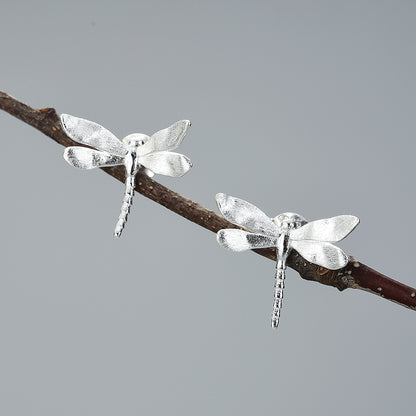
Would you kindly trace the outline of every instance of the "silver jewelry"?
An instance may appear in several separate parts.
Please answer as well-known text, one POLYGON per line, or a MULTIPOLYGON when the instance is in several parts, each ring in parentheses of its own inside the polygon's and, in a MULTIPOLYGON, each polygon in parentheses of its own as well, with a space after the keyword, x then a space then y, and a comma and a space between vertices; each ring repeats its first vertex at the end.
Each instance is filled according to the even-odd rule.
POLYGON ((150 137, 146 135, 137 133, 128 135, 121 141, 109 131, 97 123, 65 114, 61 114, 61 123, 64 131, 70 138, 79 143, 93 147, 98 150, 82 147, 67 147, 64 152, 64 159, 72 166, 83 169, 89 169, 100 167, 124 165, 126 169, 126 187, 120 214, 114 233, 114 237, 120 237, 126 223, 133 199, 135 183, 135 177, 141 166, 147 175, 152 177, 154 173, 174 177, 180 177, 189 171, 192 166, 191 161, 185 156, 171 151, 178 147, 184 138, 191 123, 187 120, 178 121, 169 127, 157 132, 150 137))
POLYGON ((309 223, 300 215, 293 213, 283 213, 272 219, 255 206, 243 200, 220 193, 215 196, 219 209, 224 217, 232 223, 245 228, 250 231, 238 229, 223 229, 217 232, 217 240, 220 245, 227 249, 239 252, 244 250, 275 247, 277 260, 276 267, 274 299, 271 323, 273 328, 277 328, 279 321, 283 294, 286 264, 286 260, 292 248, 296 250, 303 258, 313 263, 331 270, 336 270, 345 266, 348 262, 348 257, 342 250, 330 243, 339 241, 346 237, 359 224, 359 219, 351 215, 342 215, 326 219, 317 220, 309 223))

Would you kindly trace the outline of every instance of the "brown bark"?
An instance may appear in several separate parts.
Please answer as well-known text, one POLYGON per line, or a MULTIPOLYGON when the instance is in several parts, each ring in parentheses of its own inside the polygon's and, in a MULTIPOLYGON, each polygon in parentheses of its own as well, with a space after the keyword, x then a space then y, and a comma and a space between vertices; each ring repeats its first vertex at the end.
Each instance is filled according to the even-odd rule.
MULTIPOLYGON (((397 303, 405 307, 416 310, 416 289, 412 288, 385 276, 351 257, 346 267, 335 271, 329 270, 311 263, 302 258, 297 252, 293 251, 287 261, 287 265, 297 271, 302 278, 338 288, 341 291, 348 288, 362 289, 397 303)), ((238 228, 214 212, 191 200, 186 198, 156 182, 140 172, 136 179, 136 191, 183 217, 215 233, 222 228, 238 228)), ((68 138, 61 128, 59 117, 54 108, 35 109, 0 91, 0 108, 26 123, 36 128, 63 146, 79 145, 68 138)), ((124 183, 125 176, 124 167, 102 168, 107 173, 124 183)), ((274 249, 262 249, 255 252, 272 260, 276 259, 274 249)))

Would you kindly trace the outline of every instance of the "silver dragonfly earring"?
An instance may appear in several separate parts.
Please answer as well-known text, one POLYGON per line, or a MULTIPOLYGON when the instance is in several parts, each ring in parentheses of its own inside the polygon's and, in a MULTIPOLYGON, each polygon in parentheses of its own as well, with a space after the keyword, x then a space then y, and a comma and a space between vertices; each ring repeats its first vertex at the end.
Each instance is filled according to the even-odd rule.
POLYGON ((277 260, 276 267, 274 299, 271 323, 273 328, 277 328, 279 321, 283 294, 286 264, 286 260, 292 248, 308 261, 331 270, 336 270, 345 266, 348 262, 348 257, 342 250, 330 243, 340 241, 353 231, 360 221, 357 217, 350 215, 342 215, 326 219, 317 220, 309 223, 300 215, 293 213, 283 213, 272 219, 255 206, 243 200, 220 193, 215 196, 219 209, 224 217, 232 223, 250 231, 238 229, 223 229, 217 232, 217 240, 220 245, 227 249, 239 252, 244 250, 275 247, 277 260))
POLYGON ((137 133, 128 135, 121 141, 108 130, 96 123, 66 114, 61 114, 61 122, 63 129, 68 136, 78 143, 93 147, 99 150, 83 147, 67 147, 64 152, 64 158, 71 165, 78 168, 85 169, 122 165, 126 168, 125 194, 123 200, 120 214, 114 232, 114 237, 120 237, 127 220, 133 200, 135 181, 135 177, 140 168, 143 168, 145 173, 150 176, 158 174, 174 177, 181 177, 191 169, 192 163, 186 156, 170 151, 176 149, 184 138, 191 124, 189 120, 181 120, 167 128, 159 131, 151 136, 137 133))

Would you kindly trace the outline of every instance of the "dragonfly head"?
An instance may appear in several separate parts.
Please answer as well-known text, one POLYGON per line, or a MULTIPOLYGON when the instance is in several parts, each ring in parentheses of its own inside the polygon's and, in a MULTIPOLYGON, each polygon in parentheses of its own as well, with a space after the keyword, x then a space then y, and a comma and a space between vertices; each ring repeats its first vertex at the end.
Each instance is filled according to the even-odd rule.
POLYGON ((307 223, 306 219, 298 214, 289 212, 287 212, 279 215, 274 218, 273 217, 273 221, 279 228, 284 229, 295 229, 300 227, 306 224, 307 223))
POLYGON ((137 147, 141 146, 147 142, 149 140, 149 136, 139 133, 135 133, 127 136, 122 139, 123 143, 132 151, 137 149, 137 147))

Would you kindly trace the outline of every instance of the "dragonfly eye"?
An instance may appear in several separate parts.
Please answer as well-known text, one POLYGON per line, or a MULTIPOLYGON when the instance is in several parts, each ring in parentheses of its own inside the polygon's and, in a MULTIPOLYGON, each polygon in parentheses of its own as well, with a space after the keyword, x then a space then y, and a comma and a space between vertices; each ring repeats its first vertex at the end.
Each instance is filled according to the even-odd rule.
POLYGON ((127 146, 135 148, 143 145, 148 141, 149 137, 149 136, 142 134, 135 133, 127 136, 123 139, 123 141, 127 146))
POLYGON ((306 219, 301 216, 298 214, 297 214, 289 212, 278 215, 273 220, 278 227, 288 228, 291 229, 298 228, 302 226, 307 223, 306 219))

